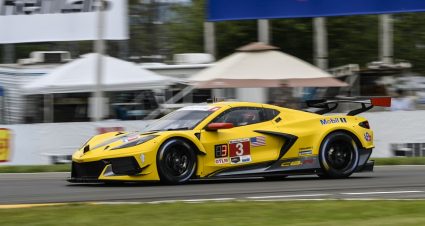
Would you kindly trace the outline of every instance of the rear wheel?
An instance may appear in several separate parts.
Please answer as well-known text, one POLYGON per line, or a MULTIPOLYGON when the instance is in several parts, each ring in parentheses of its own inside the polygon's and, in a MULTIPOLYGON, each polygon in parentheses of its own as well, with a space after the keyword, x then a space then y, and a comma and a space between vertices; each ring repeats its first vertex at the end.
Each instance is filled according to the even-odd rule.
POLYGON ((320 161, 321 167, 323 171, 318 177, 325 178, 346 178, 350 176, 355 170, 358 164, 359 160, 359 156, 358 149, 356 143, 351 136, 346 133, 342 132, 336 132, 327 136, 324 140, 321 146, 320 151, 320 161))
POLYGON ((172 139, 165 142, 160 148, 157 155, 157 167, 161 182, 171 184, 175 184, 184 183, 192 177, 195 172, 196 166, 196 155, 191 145, 187 142, 181 139, 172 139))

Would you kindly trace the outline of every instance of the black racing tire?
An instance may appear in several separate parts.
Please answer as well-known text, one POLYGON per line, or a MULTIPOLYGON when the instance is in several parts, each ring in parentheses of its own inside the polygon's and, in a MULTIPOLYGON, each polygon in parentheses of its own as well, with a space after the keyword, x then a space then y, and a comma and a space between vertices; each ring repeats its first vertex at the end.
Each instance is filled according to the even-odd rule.
POLYGON ((161 182, 168 184, 179 184, 183 183, 187 181, 194 175, 196 168, 197 163, 195 151, 194 151, 192 146, 187 141, 180 139, 170 139, 163 143, 159 149, 157 156, 157 167, 161 182))
POLYGON ((318 176, 322 178, 336 179, 349 177, 356 169, 358 165, 359 161, 359 153, 358 148, 356 143, 350 135, 344 132, 335 132, 328 135, 323 141, 321 145, 319 155, 319 159, 322 171, 318 176))

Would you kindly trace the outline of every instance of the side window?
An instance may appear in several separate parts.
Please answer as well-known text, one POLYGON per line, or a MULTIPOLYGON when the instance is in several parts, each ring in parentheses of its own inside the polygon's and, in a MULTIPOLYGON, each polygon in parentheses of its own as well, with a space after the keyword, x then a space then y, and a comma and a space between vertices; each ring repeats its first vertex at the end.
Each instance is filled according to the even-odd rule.
POLYGON ((277 116, 280 112, 274 109, 264 108, 264 118, 265 116, 264 121, 266 121, 271 120, 277 116))
POLYGON ((247 108, 235 108, 217 117, 214 121, 214 122, 219 123, 232 123, 235 127, 258 123, 264 121, 265 121, 264 118, 263 109, 259 108, 251 108, 245 107, 247 108))

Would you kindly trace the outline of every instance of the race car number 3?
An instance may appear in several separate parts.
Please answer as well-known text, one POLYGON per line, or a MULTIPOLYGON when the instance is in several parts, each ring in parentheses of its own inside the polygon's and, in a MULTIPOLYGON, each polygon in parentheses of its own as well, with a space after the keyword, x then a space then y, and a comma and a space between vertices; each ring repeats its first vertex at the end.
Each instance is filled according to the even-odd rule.
POLYGON ((250 144, 249 140, 247 141, 243 140, 245 141, 234 141, 229 144, 230 157, 242 156, 246 155, 250 155, 250 144))

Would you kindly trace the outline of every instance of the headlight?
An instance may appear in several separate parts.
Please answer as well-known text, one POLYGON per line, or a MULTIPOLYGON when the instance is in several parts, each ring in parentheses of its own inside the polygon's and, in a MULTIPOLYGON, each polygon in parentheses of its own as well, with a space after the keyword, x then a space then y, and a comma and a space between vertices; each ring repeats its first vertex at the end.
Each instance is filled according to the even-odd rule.
POLYGON ((149 136, 140 137, 142 138, 126 143, 114 148, 113 148, 109 150, 114 150, 119 149, 131 147, 138 145, 139 145, 153 139, 157 137, 159 135, 147 135, 149 136))

